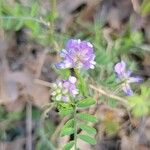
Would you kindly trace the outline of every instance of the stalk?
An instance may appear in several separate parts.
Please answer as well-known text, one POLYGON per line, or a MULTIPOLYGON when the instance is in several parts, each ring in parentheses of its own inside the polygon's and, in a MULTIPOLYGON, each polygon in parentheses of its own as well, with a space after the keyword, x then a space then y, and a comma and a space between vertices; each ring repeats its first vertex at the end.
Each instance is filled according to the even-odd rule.
POLYGON ((77 109, 76 111, 77 108, 75 103, 74 112, 74 136, 75 146, 75 150, 77 150, 77 111, 76 113, 77 109))

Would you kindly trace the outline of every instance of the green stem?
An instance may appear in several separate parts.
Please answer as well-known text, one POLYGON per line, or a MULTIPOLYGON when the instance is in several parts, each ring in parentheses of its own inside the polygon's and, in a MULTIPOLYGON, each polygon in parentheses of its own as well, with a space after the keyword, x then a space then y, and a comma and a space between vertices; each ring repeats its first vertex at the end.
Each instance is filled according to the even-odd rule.
POLYGON ((88 95, 87 90, 88 92, 87 86, 83 77, 80 75, 79 70, 75 69, 74 70, 76 78, 79 80, 80 87, 81 89, 80 90, 82 93, 84 97, 88 97, 88 95))
POLYGON ((76 111, 77 107, 75 103, 74 110, 74 136, 75 146, 75 150, 77 150, 77 111, 76 113, 77 109, 76 111))

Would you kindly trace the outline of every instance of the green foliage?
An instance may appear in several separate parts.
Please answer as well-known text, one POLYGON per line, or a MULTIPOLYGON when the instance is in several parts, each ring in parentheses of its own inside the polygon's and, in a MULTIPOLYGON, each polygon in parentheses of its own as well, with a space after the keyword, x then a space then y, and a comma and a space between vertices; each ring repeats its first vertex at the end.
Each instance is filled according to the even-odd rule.
POLYGON ((64 124, 64 126, 65 128, 70 127, 74 127, 74 121, 75 123, 74 118, 73 118, 69 120, 64 124))
POLYGON ((85 81, 85 80, 78 71, 79 70, 75 69, 74 68, 75 74, 77 77, 79 81, 78 83, 78 87, 79 91, 81 91, 82 94, 87 97, 88 95, 88 91, 87 87, 88 87, 85 81))
POLYGON ((74 132, 74 128, 68 127, 64 127, 66 128, 62 128, 61 131, 60 135, 62 136, 69 135, 73 134, 74 132))
POLYGON ((150 1, 148 0, 144 0, 141 6, 141 13, 142 15, 146 15, 150 13, 150 1))
POLYGON ((17 2, 11 5, 7 3, 7 4, 3 1, 2 0, 1 7, 1 18, 3 23, 1 25, 4 29, 8 30, 12 29, 10 30, 16 30, 16 31, 20 29, 24 26, 25 26, 30 29, 34 32, 37 28, 36 22, 35 24, 36 19, 32 19, 32 18, 35 14, 36 16, 38 12, 38 5, 33 3, 32 8, 26 7, 17 2), (34 27, 34 30, 33 29, 34 27))
POLYGON ((95 139, 87 135, 79 135, 79 138, 84 141, 92 145, 95 145, 97 143, 95 139))
POLYGON ((85 124, 80 124, 79 127, 83 130, 87 132, 89 134, 96 134, 96 129, 85 124))
POLYGON ((69 103, 65 103, 59 102, 61 103, 57 103, 57 107, 59 111, 59 114, 62 116, 66 116, 71 114, 71 112, 72 114, 74 110, 72 105, 69 103))
POLYGON ((68 78, 71 74, 69 69, 62 69, 60 70, 56 70, 56 74, 57 73, 65 79, 69 79, 68 78))
POLYGON ((9 30, 16 31, 21 30, 19 29, 25 28, 29 29, 31 32, 30 37, 29 37, 32 41, 33 39, 40 44, 45 45, 49 45, 50 43, 52 47, 55 46, 55 40, 54 40, 57 35, 58 34, 54 35, 54 28, 55 27, 51 26, 57 17, 55 7, 55 0, 51 1, 53 7, 50 12, 46 12, 48 13, 44 16, 43 17, 40 13, 40 10, 39 3, 35 1, 36 2, 31 2, 30 6, 25 6, 23 5, 19 2, 14 2, 11 4, 5 2, 5 0, 0 0, 0 27, 1 27, 7 31, 9 30))
POLYGON ((140 49, 138 48, 137 48, 143 41, 143 37, 142 33, 137 31, 133 32, 129 32, 129 31, 127 32, 121 37, 117 39, 114 46, 114 50, 117 55, 120 54, 118 55, 122 54, 126 54, 132 51, 132 52, 135 51, 133 52, 137 51, 135 52, 139 51, 141 53, 138 54, 142 53, 138 50, 140 49))
POLYGON ((84 113, 78 113, 77 116, 82 120, 94 123, 98 122, 97 118, 92 115, 84 113))
POLYGON ((150 114, 150 104, 149 100, 150 96, 150 89, 147 87, 143 86, 142 88, 141 86, 141 94, 139 95, 135 95, 128 98, 128 100, 129 104, 132 109, 132 114, 136 117, 140 117, 148 114, 149 112, 150 114))
POLYGON ((72 119, 71 119, 66 122, 61 130, 60 136, 61 135, 62 136, 69 135, 74 133, 74 125, 75 121, 73 117, 72 119))
POLYGON ((70 114, 72 114, 74 110, 73 107, 63 108, 62 106, 59 110, 59 114, 62 116, 72 115, 70 114))
POLYGON ((72 141, 68 142, 64 147, 63 150, 71 150, 71 149, 75 143, 74 141, 72 141))
POLYGON ((90 106, 94 104, 95 104, 95 100, 91 98, 86 98, 82 100, 79 100, 77 103, 77 107, 85 108, 90 106))

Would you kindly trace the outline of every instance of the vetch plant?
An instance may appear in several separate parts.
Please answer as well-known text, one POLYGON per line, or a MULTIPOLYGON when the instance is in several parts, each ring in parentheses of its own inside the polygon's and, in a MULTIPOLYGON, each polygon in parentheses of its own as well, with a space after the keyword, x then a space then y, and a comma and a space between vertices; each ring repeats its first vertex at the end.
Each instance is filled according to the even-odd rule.
POLYGON ((80 73, 80 69, 84 69, 86 70, 90 69, 94 69, 95 62, 94 60, 95 56, 94 53, 93 46, 90 42, 73 39, 72 39, 67 42, 66 47, 66 48, 61 51, 60 55, 63 59, 62 61, 57 64, 56 63, 56 68, 62 70, 67 68, 70 72, 68 78, 68 79, 57 80, 53 85, 52 100, 54 101, 55 105, 58 109, 60 114, 64 116, 68 115, 70 118, 64 125, 61 131, 60 135, 63 136, 69 136, 73 135, 73 139, 66 144, 63 149, 65 150, 69 150, 73 147, 75 150, 79 150, 79 148, 77 144, 78 139, 80 139, 92 145, 96 144, 96 141, 93 136, 96 134, 96 129, 92 127, 89 123, 95 123, 98 121, 95 116, 92 115, 87 113, 82 113, 81 114, 80 109, 87 108, 94 104, 95 104, 95 100, 92 98, 88 92, 86 83, 80 73), (82 129, 87 134, 82 134, 82 129))
MULTIPOLYGON (((81 109, 85 109, 90 107, 91 105, 95 104, 95 100, 93 99, 91 94, 88 89, 88 87, 81 73, 81 70, 85 70, 94 69, 96 63, 95 60, 95 56, 93 46, 90 42, 84 41, 77 39, 71 39, 66 43, 65 49, 61 50, 60 57, 63 59, 55 65, 57 69, 61 72, 65 73, 65 76, 53 83, 52 90, 52 99, 54 104, 58 110, 61 116, 69 116, 69 119, 63 126, 60 133, 61 136, 69 136, 71 140, 63 147, 63 150, 69 150, 73 148, 75 150, 79 150, 78 143, 79 139, 84 141, 92 145, 96 144, 96 140, 95 140, 94 136, 97 132, 95 128, 91 125, 98 121, 96 117, 90 114, 81 111, 81 109)), ((133 92, 130 86, 131 83, 138 83, 143 80, 141 77, 132 75, 132 71, 126 69, 126 64, 123 60, 115 65, 114 70, 117 76, 117 80, 121 86, 122 90, 124 91, 126 95, 131 97, 130 99, 131 101, 125 101, 128 105, 135 114, 139 109, 139 103, 133 102, 137 105, 132 105, 132 99, 133 92)), ((109 97, 109 95, 105 91, 101 93, 109 97)), ((109 122, 108 127, 112 126, 116 127, 116 124, 111 124, 111 126, 109 122)), ((144 101, 142 107, 146 106, 144 101)), ((146 113, 149 106, 144 108, 146 108, 146 113)), ((112 96, 110 97, 116 98, 116 96, 112 96)), ((121 100, 122 101, 123 97, 121 100)))

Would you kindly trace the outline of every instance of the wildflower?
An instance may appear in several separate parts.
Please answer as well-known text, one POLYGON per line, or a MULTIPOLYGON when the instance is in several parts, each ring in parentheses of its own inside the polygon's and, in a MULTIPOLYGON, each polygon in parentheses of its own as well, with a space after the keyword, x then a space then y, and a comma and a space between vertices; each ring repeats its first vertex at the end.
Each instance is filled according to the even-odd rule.
POLYGON ((122 88, 123 90, 128 96, 133 95, 133 92, 130 86, 130 83, 138 83, 142 81, 143 79, 141 77, 137 76, 132 76, 131 77, 132 73, 130 70, 126 71, 126 63, 124 61, 120 61, 122 62, 117 63, 114 68, 118 78, 122 83, 121 86, 122 84, 122 88))
POLYGON ((76 77, 70 76, 68 80, 59 80, 55 83, 53 85, 53 90, 52 95, 54 100, 58 101, 62 101, 67 102, 70 100, 70 97, 75 97, 78 93, 78 89, 76 87, 76 83, 77 79, 75 78, 76 77))
POLYGON ((94 69, 94 65, 96 64, 95 60, 94 62, 95 56, 93 52, 93 46, 90 42, 84 41, 79 40, 81 39, 75 40, 77 39, 70 39, 67 43, 65 49, 64 49, 60 52, 60 56, 64 59, 63 60, 57 64, 56 63, 56 67, 60 69, 71 68, 81 68, 90 69, 94 69))

